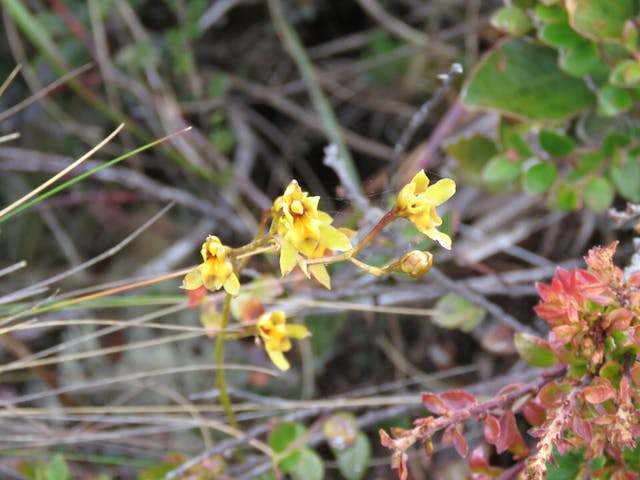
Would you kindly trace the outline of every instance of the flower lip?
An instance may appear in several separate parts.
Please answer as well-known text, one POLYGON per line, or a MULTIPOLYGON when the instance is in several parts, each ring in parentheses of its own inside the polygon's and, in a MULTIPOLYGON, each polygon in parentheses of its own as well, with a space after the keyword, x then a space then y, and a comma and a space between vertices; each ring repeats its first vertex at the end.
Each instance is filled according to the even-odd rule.
POLYGON ((451 179, 445 178, 429 186, 430 182, 423 169, 415 175, 411 181, 400 190, 394 207, 398 216, 407 218, 416 226, 418 230, 447 249, 451 248, 451 238, 436 228, 443 223, 435 208, 453 196, 456 190, 456 183, 451 179))

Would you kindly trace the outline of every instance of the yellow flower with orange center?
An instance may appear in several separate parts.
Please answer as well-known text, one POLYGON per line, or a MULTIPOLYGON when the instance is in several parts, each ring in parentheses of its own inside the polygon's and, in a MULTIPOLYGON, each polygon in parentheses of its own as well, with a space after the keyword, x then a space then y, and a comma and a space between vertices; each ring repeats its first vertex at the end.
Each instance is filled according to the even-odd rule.
POLYGON ((288 325, 286 322, 286 317, 283 311, 273 311, 262 314, 259 318, 256 325, 259 337, 263 342, 267 353, 273 363, 281 370, 285 371, 289 369, 290 365, 283 353, 292 349, 290 338, 300 339, 310 336, 310 333, 306 327, 302 325, 288 325))
POLYGON ((201 250, 201 255, 204 262, 194 269, 185 276, 183 283, 183 288, 187 290, 195 290, 203 285, 210 290, 217 290, 223 287, 230 295, 237 295, 239 291, 240 285, 239 281, 233 270, 233 266, 228 257, 228 247, 224 246, 217 236, 210 235, 203 244, 201 250))
POLYGON ((319 196, 309 196, 308 192, 303 191, 296 180, 292 180, 283 194, 274 201, 272 212, 273 216, 272 233, 276 234, 281 239, 280 252, 280 266, 282 275, 289 273, 298 262, 298 252, 308 258, 312 258, 319 246, 332 250, 346 251, 352 247, 348 236, 331 225, 333 218, 328 214, 318 209, 319 196))
POLYGON ((413 178, 410 183, 404 186, 399 193, 396 201, 395 208, 398 216, 404 217, 411 221, 417 227, 419 231, 438 243, 446 249, 451 249, 451 238, 446 234, 436 229, 443 223, 435 208, 453 196, 456 190, 456 184, 452 179, 444 178, 429 187, 429 179, 422 169, 413 178))

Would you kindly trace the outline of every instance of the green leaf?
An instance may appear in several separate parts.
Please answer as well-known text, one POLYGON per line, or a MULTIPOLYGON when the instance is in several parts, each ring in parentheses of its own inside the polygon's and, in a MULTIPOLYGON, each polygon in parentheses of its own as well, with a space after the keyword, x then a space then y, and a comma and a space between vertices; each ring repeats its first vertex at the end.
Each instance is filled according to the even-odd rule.
POLYGON ((454 293, 448 293, 439 299, 434 308, 439 312, 432 317, 433 323, 443 328, 450 329, 458 329, 467 332, 472 331, 484 319, 486 312, 480 307, 472 303, 462 296, 454 293))
POLYGON ((533 25, 528 15, 520 8, 513 6, 501 8, 494 13, 491 18, 491 24, 497 29, 512 36, 520 36, 530 31, 533 25))
POLYGON ((542 162, 533 165, 526 170, 523 177, 523 187, 526 192, 533 194, 539 194, 545 192, 550 187, 557 177, 558 173, 558 169, 555 164, 548 162, 542 162))
POLYGON ((47 464, 45 467, 45 480, 71 480, 71 475, 67 465, 62 455, 56 454, 47 464))
POLYGON ((613 201, 615 193, 612 185, 607 179, 601 176, 597 176, 588 180, 583 189, 583 199, 586 206, 590 209, 596 212, 600 212, 605 210, 610 207, 613 201))
POLYGON ((345 449, 331 449, 336 459, 340 473, 348 480, 359 480, 365 477, 371 455, 371 445, 365 433, 359 432, 356 437, 354 444, 345 449))
POLYGON ((566 157, 572 152, 575 147, 575 143, 572 139, 565 135, 548 130, 542 129, 539 134, 539 141, 542 148, 553 157, 566 157))
POLYGON ((300 455, 296 464, 288 472, 294 480, 323 480, 325 475, 323 462, 319 455, 314 451, 308 448, 304 448, 299 451, 300 455))
POLYGON ((640 63, 634 60, 623 60, 616 65, 609 76, 609 82, 613 85, 623 87, 632 87, 640 84, 640 63))
POLYGON ((628 157, 623 165, 610 168, 609 173, 612 181, 617 191, 627 200, 636 203, 640 202, 640 160, 636 157, 628 157))
POLYGON ((576 44, 561 51, 559 64, 562 69, 572 75, 580 77, 589 74, 599 66, 601 60, 599 52, 596 45, 592 42, 584 40, 576 44))
POLYGON ((344 450, 353 445, 359 432, 356 416, 349 412, 337 412, 329 417, 323 424, 322 431, 329 445, 332 450, 344 450))
POLYGON ((623 455, 625 466, 635 472, 640 472, 640 442, 637 442, 634 449, 626 448, 625 447, 623 455))
POLYGON ((521 38, 516 38, 506 42, 486 54, 471 76, 463 91, 462 100, 466 106, 494 109, 519 117, 534 120, 546 120, 561 119, 572 116, 593 105, 595 99, 593 94, 582 80, 571 76, 561 71, 557 64, 557 51, 521 38))
POLYGON ((628 110, 633 106, 633 98, 629 92, 622 88, 611 85, 604 85, 598 93, 598 104, 600 113, 606 116, 615 116, 628 110))
POLYGON ((593 171, 600 167, 605 159, 605 157, 599 149, 595 151, 582 153, 577 156, 576 170, 581 173, 585 174, 593 171))
POLYGON ((482 172, 482 178, 489 183, 506 183, 514 180, 519 176, 521 167, 520 163, 512 161, 501 155, 495 155, 486 165, 482 172))
POLYGON ((534 155, 527 142, 523 138, 519 131, 515 127, 510 125, 504 120, 500 122, 499 129, 499 135, 500 143, 505 154, 507 154, 511 159, 513 154, 517 154, 519 160, 524 160, 529 158, 534 155))
POLYGON ((530 334, 524 333, 515 333, 514 340, 515 348, 522 359, 529 364, 536 367, 550 367, 556 364, 558 360, 547 342, 540 338, 530 334))
POLYGON ((584 41, 584 38, 577 33, 568 23, 560 22, 554 22, 540 27, 538 35, 542 41, 556 48, 570 48, 584 41))
POLYGON ((559 22, 568 23, 568 15, 565 9, 559 5, 547 5, 539 4, 535 6, 535 14, 538 19, 542 22, 559 22))
POLYGON ((577 189, 574 186, 566 184, 562 184, 556 193, 555 200, 555 204, 558 209, 570 211, 577 209, 579 201, 579 197, 577 189))
POLYGON ((555 446, 553 449, 553 461, 547 461, 547 469, 546 480, 573 480, 577 478, 584 460, 584 449, 572 449, 562 455, 559 452, 555 446))
POLYGON ((293 422, 280 422, 270 432, 267 440, 268 444, 275 452, 279 453, 285 451, 290 444, 306 434, 306 429, 303 425, 293 422))
POLYGON ((462 183, 468 184, 474 186, 480 186, 479 178, 485 165, 498 151, 494 142, 489 138, 479 135, 475 135, 470 137, 462 138, 445 146, 444 149, 446 153, 456 159, 457 167, 455 170, 456 176, 462 183))
POLYGON ((589 38, 614 41, 621 40, 625 22, 628 19, 633 17, 637 12, 634 0, 596 0, 582 1, 575 0, 571 2, 567 2, 570 6, 568 10, 572 26, 578 31, 589 38))

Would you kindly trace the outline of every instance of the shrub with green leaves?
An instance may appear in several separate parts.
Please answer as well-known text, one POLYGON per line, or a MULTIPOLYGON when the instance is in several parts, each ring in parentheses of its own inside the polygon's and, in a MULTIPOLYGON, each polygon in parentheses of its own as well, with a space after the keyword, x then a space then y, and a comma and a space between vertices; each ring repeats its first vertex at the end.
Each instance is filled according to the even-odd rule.
POLYGON ((584 207, 597 212, 609 209, 617 195, 630 202, 640 202, 639 125, 633 111, 640 94, 640 47, 637 23, 638 5, 634 0, 607 1, 542 1, 524 0, 511 2, 491 16, 493 26, 505 33, 505 38, 487 52, 468 78, 462 94, 464 106, 493 110, 502 118, 494 138, 479 135, 460 139, 446 146, 447 152, 456 159, 459 177, 472 178, 474 183, 495 192, 520 189, 527 193, 545 195, 552 207, 565 210, 574 210, 584 207))

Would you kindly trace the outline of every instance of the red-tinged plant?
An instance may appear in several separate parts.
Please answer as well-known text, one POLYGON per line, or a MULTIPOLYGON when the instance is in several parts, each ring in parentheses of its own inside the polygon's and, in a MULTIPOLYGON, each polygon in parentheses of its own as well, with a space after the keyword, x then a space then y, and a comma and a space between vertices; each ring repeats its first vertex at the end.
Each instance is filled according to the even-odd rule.
POLYGON ((580 478, 640 479, 640 450, 637 439, 640 435, 640 274, 625 275, 612 261, 618 243, 613 243, 607 247, 594 247, 585 258, 588 268, 570 271, 559 269, 549 285, 536 284, 541 301, 534 310, 550 327, 547 340, 528 334, 516 334, 515 345, 521 357, 535 367, 552 367, 542 372, 539 379, 529 384, 508 385, 490 400, 480 403, 470 394, 460 391, 422 394, 422 402, 432 415, 415 420, 413 429, 397 432, 391 437, 381 430, 382 445, 394 450, 393 461, 401 479, 407 479, 406 450, 415 443, 425 443, 428 453, 433 450, 432 439, 436 432, 443 431, 442 444, 454 446, 460 456, 466 456, 468 447, 463 435, 464 423, 471 419, 481 422, 484 439, 498 454, 509 452, 515 464, 507 471, 489 464, 487 448, 481 445, 472 450, 468 460, 473 479, 482 480, 507 477, 540 480, 546 478, 549 468, 556 468, 557 457, 566 455, 575 462, 571 467, 580 478), (528 434, 538 439, 534 449, 527 447, 516 421, 518 412, 531 424, 528 434))

